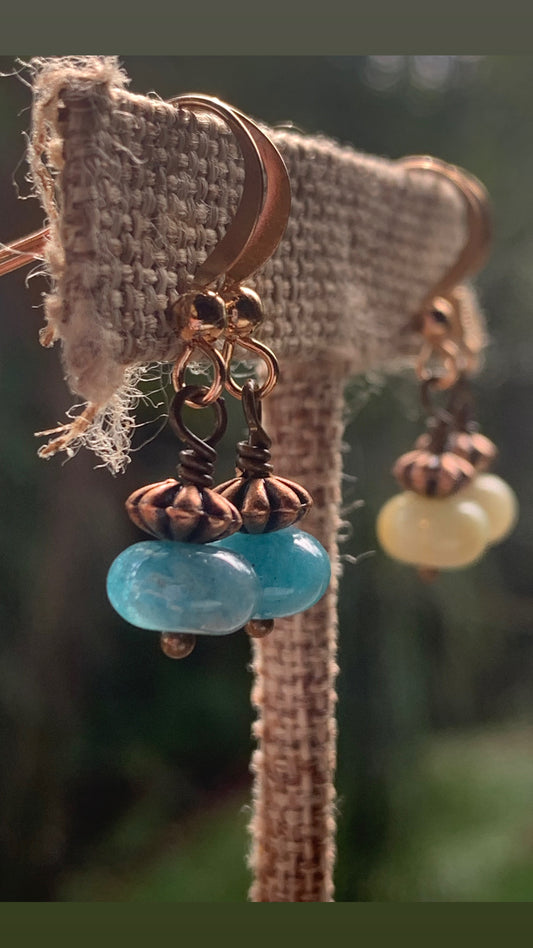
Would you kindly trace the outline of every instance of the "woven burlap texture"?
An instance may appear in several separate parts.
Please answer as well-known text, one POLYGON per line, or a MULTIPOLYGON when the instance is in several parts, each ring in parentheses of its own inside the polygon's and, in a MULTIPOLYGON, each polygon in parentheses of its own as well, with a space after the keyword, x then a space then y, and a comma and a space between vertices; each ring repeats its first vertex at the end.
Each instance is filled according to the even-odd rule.
MULTIPOLYGON (((251 854, 253 901, 332 901, 335 845, 335 720, 336 630, 343 390, 347 376, 373 369, 388 370, 412 358, 419 340, 405 327, 454 260, 465 242, 465 207, 454 187, 432 175, 410 173, 390 160, 368 156, 324 138, 271 128, 269 133, 285 157, 292 186, 292 210, 286 234, 273 258, 247 282, 261 293, 266 314, 262 337, 281 357, 281 382, 265 406, 278 473, 301 480, 314 495, 315 505, 307 526, 326 546, 333 562, 333 580, 327 596, 306 614, 278 621, 272 636, 254 645, 253 702, 257 712, 251 854)), ((243 170, 238 146, 229 129, 214 115, 192 114, 152 97, 131 95, 115 58, 84 57, 35 62, 33 122, 30 151, 32 175, 53 231, 46 258, 52 286, 46 302, 47 341, 60 338, 67 381, 73 393, 102 408, 94 423, 101 427, 114 404, 116 420, 105 460, 118 467, 127 455, 127 444, 118 445, 136 372, 148 363, 172 361, 181 348, 166 309, 193 282, 195 270, 231 224, 242 190, 243 170)), ((478 350, 485 338, 474 295, 466 294, 462 313, 470 345, 478 350)))
POLYGON ((340 523, 344 379, 333 362, 327 366, 317 391, 313 364, 293 362, 286 366, 283 383, 264 404, 268 429, 274 440, 276 471, 304 483, 314 497, 314 506, 303 528, 318 537, 331 557, 332 579, 328 592, 319 603, 305 613, 276 621, 273 634, 253 644, 255 682, 251 697, 258 716, 253 731, 259 743, 251 762, 255 780, 250 859, 253 876, 250 898, 257 902, 333 901, 336 811, 334 781, 336 748, 335 681, 338 669, 336 665, 338 561, 337 536, 340 523))
MULTIPOLYGON (((29 165, 52 230, 45 261, 53 284, 44 304, 48 327, 42 336, 46 344, 60 338, 67 382, 72 392, 99 408, 95 426, 108 427, 110 437, 100 454, 118 470, 127 460, 127 411, 137 396, 135 381, 145 365, 173 361, 181 348, 168 308, 193 282, 195 271, 229 227, 240 198, 244 172, 237 141, 217 115, 192 113, 155 98, 131 94, 126 90, 127 79, 112 56, 36 61, 29 165)), ((349 373, 390 365, 413 352, 415 341, 405 327, 430 289, 454 261, 465 238, 463 201, 453 186, 433 175, 408 173, 392 161, 365 155, 326 139, 273 129, 268 131, 285 158, 292 186, 292 211, 285 236, 273 258, 248 283, 262 295, 266 316, 261 337, 282 358, 336 357, 349 373)), ((474 302, 468 323, 478 337, 480 324, 474 302)), ((85 438, 98 452, 103 442, 85 438)))

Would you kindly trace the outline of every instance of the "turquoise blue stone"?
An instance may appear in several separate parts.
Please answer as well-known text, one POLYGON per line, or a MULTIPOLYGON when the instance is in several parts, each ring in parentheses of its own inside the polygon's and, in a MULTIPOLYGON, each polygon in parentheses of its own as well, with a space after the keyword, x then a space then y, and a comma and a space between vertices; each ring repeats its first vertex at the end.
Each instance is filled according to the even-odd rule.
POLYGON ((168 541, 144 541, 129 547, 116 558, 109 569, 107 580, 107 593, 112 606, 125 620, 138 627, 155 631, 215 635, 231 633, 245 625, 256 611, 261 592, 258 579, 253 569, 242 557, 226 549, 215 548, 213 544, 205 545, 168 541))
POLYGON ((264 619, 291 615, 305 610, 317 602, 327 590, 332 575, 329 558, 324 548, 315 538, 297 528, 291 527, 279 531, 257 535, 236 533, 211 545, 229 550, 244 557, 251 565, 257 574, 261 587, 261 597, 252 617, 264 619))

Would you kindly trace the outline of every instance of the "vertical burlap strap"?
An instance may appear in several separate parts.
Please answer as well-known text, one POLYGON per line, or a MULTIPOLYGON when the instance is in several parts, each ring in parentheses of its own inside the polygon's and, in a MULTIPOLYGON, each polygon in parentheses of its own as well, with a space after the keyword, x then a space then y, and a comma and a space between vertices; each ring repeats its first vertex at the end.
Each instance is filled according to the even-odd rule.
MULTIPOLYGON (((465 241, 465 207, 453 186, 428 175, 410 174, 391 161, 359 153, 328 140, 274 129, 271 133, 287 163, 294 197, 287 232, 275 256, 249 282, 262 295, 266 316, 262 338, 281 356, 282 381, 265 406, 277 472, 302 481, 314 496, 315 507, 307 523, 333 556, 334 578, 328 595, 308 613, 277 622, 272 637, 255 645, 253 701, 257 712, 251 859, 254 875, 251 897, 254 901, 332 901, 335 839, 335 704, 337 579, 343 389, 348 374, 379 368, 385 371, 412 356, 417 344, 408 322, 424 298, 457 257, 465 241)), ((67 381, 72 391, 97 407, 94 423, 78 442, 94 448, 115 471, 127 460, 128 409, 137 395, 133 383, 145 363, 173 360, 181 347, 167 307, 193 281, 195 271, 230 225, 241 191, 243 169, 237 143, 218 117, 180 111, 158 99, 127 93, 127 79, 113 57, 85 57, 35 62, 33 123, 29 157, 35 186, 53 229, 46 262, 52 285, 46 304, 46 343, 60 338, 67 381)), ((479 350, 484 338, 474 296, 466 294, 463 317, 470 344, 479 350)))
POLYGON ((254 813, 251 824, 252 846, 250 860, 254 878, 250 896, 253 901, 333 901, 333 873, 335 850, 335 802, 334 779, 336 745, 335 692, 337 633, 337 581, 338 565, 337 534, 339 519, 341 464, 345 379, 337 367, 295 362, 285 365, 279 387, 265 405, 267 426, 273 440, 276 472, 303 482, 313 495, 316 503, 303 528, 314 534, 326 548, 332 560, 332 581, 327 595, 308 612, 276 621, 273 634, 254 643, 255 683, 251 697, 258 716, 253 730, 259 745, 251 761, 254 778, 254 813))

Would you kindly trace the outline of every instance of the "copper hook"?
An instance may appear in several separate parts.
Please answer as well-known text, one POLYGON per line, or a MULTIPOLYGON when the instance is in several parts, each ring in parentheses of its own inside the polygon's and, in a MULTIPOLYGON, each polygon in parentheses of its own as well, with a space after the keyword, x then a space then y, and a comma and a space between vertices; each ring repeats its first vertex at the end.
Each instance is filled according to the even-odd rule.
MULTIPOLYGON (((229 230, 194 277, 194 285, 201 286, 203 281, 213 282, 213 272, 217 275, 224 274, 224 287, 236 286, 262 266, 272 255, 281 241, 287 225, 291 204, 291 192, 289 176, 281 154, 267 135, 246 115, 229 105, 209 96, 190 94, 171 99, 170 103, 189 108, 199 108, 215 112, 227 123, 237 137, 245 162, 245 184, 239 207, 229 230)), ((278 378, 279 366, 271 350, 256 340, 240 339, 240 345, 261 356, 267 366, 267 378, 260 391, 262 397, 270 393, 278 378)), ((235 342, 225 342, 222 355, 226 368, 225 387, 237 397, 241 398, 241 387, 232 379, 229 369, 235 346, 235 342)), ((175 385, 183 384, 184 368, 180 365, 180 370, 173 375, 175 385)), ((215 395, 216 386, 213 382, 210 398, 215 395)))
POLYGON ((228 231, 194 276, 194 285, 198 287, 207 286, 225 274, 226 282, 237 284, 257 270, 274 252, 282 238, 288 221, 291 203, 290 183, 287 170, 281 154, 268 137, 250 118, 231 106, 214 97, 198 94, 188 94, 168 100, 171 104, 190 109, 200 109, 217 114, 228 124, 238 141, 245 164, 244 188, 237 212, 228 231))
MULTIPOLYGON (((236 284, 257 270, 274 252, 284 233, 290 212, 291 196, 289 178, 282 156, 270 140, 252 120, 231 106, 214 97, 198 94, 187 94, 169 100, 169 104, 194 110, 198 109, 217 114, 228 124, 237 139, 245 165, 244 187, 236 214, 226 233, 194 275, 194 287, 205 288, 222 277, 236 284)), ((45 228, 19 239, 0 250, 0 277, 38 259, 42 259, 51 228, 45 228)))
POLYGON ((492 235, 492 225, 490 213, 490 201, 487 191, 478 179, 463 169, 431 156, 421 155, 401 158, 397 162, 408 170, 418 170, 430 172, 441 176, 456 186, 465 202, 467 214, 468 238, 456 261, 433 289, 427 300, 440 296, 446 297, 448 293, 467 277, 471 276, 479 270, 485 262, 489 252, 492 235))
POLYGON ((457 298, 459 282, 477 272, 484 263, 488 255, 492 234, 489 196, 481 182, 463 169, 433 157, 421 155, 399 159, 399 163, 408 170, 424 171, 439 175, 451 183, 459 190, 466 205, 468 235, 467 240, 455 262, 432 289, 423 302, 415 317, 415 326, 425 338, 416 366, 417 375, 424 381, 433 376, 438 388, 447 389, 455 382, 460 372, 470 372, 475 364, 475 355, 464 339, 464 329, 460 317, 460 305, 457 298), (433 353, 440 355, 444 372, 440 376, 434 376, 429 366, 433 353))

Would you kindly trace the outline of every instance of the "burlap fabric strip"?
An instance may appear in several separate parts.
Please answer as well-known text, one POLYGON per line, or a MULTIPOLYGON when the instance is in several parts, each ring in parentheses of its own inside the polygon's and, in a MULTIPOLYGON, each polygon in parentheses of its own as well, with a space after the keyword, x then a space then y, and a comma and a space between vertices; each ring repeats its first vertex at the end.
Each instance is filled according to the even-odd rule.
MULTIPOLYGON (((253 901, 326 901, 333 900, 335 724, 337 533, 339 519, 343 390, 347 377, 373 369, 388 371, 412 359, 418 340, 406 327, 422 301, 455 260, 465 240, 465 208, 456 188, 432 175, 409 173, 390 160, 366 155, 328 140, 281 129, 267 129, 286 161, 292 186, 292 210, 286 234, 273 258, 247 282, 261 294, 267 317, 260 336, 281 358, 281 382, 265 406, 279 473, 302 481, 316 498, 308 529, 326 546, 333 560, 335 576, 329 595, 306 614, 277 622, 272 637, 255 643, 253 701, 257 711, 251 856, 253 901)), ((112 470, 120 470, 128 460, 131 407, 137 397, 136 384, 147 364, 172 362, 181 349, 168 308, 192 284, 196 270, 229 227, 242 191, 243 169, 238 146, 230 130, 216 116, 179 109, 157 98, 128 93, 127 79, 114 57, 82 57, 35 61, 30 163, 33 180, 52 230, 45 263, 51 284, 45 305, 44 345, 60 339, 67 385, 75 395, 95 406, 93 422, 69 448, 84 444, 95 449, 112 470)), ((485 337, 473 293, 465 291, 462 317, 471 348, 481 349, 485 337)))

